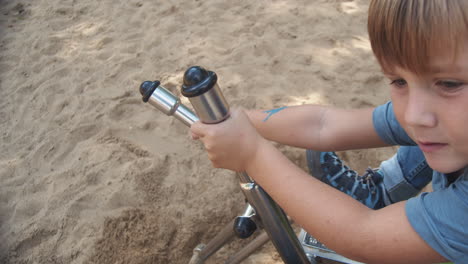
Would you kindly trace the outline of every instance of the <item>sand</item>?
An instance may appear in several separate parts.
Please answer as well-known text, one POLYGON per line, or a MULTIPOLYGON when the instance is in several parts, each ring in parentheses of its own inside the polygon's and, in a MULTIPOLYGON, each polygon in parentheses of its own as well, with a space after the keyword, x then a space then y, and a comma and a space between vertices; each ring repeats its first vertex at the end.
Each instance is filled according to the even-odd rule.
MULTIPOLYGON (((389 99, 386 83, 372 54, 366 31, 367 1, 353 0, 187 1, 41 0, 33 1, 5 0, 0 3, 0 263, 187 263, 195 246, 210 239, 227 223, 244 209, 244 199, 233 172, 212 168, 201 143, 191 140, 186 126, 143 102, 137 88, 145 80, 160 80, 164 86, 179 96, 183 73, 189 66, 200 65, 218 73, 218 83, 230 105, 265 109, 298 104, 319 103, 347 108, 376 106, 389 99)), ((361 171, 392 155, 394 148, 376 150, 342 152, 345 161, 361 171)), ((283 263, 270 243, 243 263, 283 263)), ((302 168, 306 169, 304 150, 279 145, 282 151, 302 168)), ((219 263, 244 244, 237 241, 218 252, 208 263, 219 263)))

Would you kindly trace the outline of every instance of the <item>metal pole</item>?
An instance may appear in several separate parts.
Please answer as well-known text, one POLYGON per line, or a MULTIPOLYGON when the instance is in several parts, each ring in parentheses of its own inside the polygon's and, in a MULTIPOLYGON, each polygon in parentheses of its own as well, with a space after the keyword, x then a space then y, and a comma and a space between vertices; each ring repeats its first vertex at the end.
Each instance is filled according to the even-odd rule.
POLYGON ((259 185, 254 182, 242 182, 242 179, 245 179, 249 176, 244 172, 240 174, 241 184, 240 182, 241 188, 247 200, 254 208, 262 223, 265 230, 268 234, 273 244, 285 263, 310 263, 305 253, 303 248, 294 232, 286 215, 283 211, 265 191, 259 185))
POLYGON ((233 229, 234 220, 226 225, 207 245, 202 244, 198 245, 194 250, 194 254, 190 260, 189 264, 199 264, 203 263, 206 259, 216 252, 224 245, 230 241, 235 235, 233 229))

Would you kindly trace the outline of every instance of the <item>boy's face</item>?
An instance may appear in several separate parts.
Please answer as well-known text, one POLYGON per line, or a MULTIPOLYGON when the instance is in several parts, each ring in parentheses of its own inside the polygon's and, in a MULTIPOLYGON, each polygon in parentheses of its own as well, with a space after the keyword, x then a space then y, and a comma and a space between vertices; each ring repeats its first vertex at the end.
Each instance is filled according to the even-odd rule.
POLYGON ((457 60, 453 61, 451 56, 439 56, 433 59, 431 64, 432 72, 425 74, 416 74, 401 68, 396 68, 393 72, 385 74, 391 81, 391 97, 394 105, 394 109, 397 119, 412 139, 416 142, 423 152, 429 165, 435 170, 444 173, 456 172, 468 165, 468 42, 463 51, 457 55, 457 60))

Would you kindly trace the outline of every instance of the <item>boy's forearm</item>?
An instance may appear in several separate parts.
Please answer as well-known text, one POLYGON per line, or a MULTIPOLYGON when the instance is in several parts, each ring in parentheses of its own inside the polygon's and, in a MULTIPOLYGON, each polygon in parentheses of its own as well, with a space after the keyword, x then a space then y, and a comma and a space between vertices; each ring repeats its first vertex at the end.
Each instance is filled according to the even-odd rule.
POLYGON ((282 108, 272 110, 250 110, 246 111, 251 121, 259 133, 265 138, 269 140, 296 147, 327 151, 347 150, 354 149, 379 147, 388 146, 380 138, 375 131, 372 118, 374 108, 354 109, 340 109, 326 106, 314 105, 302 105, 282 108))
POLYGON ((298 224, 332 249, 349 258, 368 263, 432 263, 436 260, 444 260, 424 242, 411 227, 406 217, 404 209, 404 203, 397 203, 377 211, 371 210, 347 195, 327 185, 312 177, 296 166, 283 155, 271 144, 265 140, 260 145, 253 159, 247 164, 246 171, 298 224), (394 252, 399 252, 396 256, 394 252))
POLYGON ((318 133, 321 125, 320 120, 322 112, 325 108, 317 105, 305 105, 301 106, 284 107, 270 110, 248 110, 246 111, 251 121, 259 133, 266 139, 291 146, 304 147, 311 144, 318 133))
POLYGON ((351 223, 359 223, 372 211, 351 198, 310 176, 292 163, 270 144, 259 149, 255 160, 251 162, 246 171, 251 177, 265 189, 268 193, 297 223, 324 243, 343 254, 343 253, 349 257, 349 252, 353 251, 352 246, 359 244, 358 226, 348 224, 351 223))

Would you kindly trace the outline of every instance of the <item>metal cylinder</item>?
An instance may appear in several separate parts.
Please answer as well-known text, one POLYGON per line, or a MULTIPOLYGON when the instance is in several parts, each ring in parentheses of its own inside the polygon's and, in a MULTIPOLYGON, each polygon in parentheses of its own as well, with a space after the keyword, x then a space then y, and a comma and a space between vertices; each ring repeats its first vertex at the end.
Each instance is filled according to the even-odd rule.
POLYGON ((180 99, 173 94, 164 87, 159 85, 153 91, 147 99, 150 104, 159 110, 167 115, 171 116, 172 115, 186 125, 191 126, 195 122, 199 120, 196 114, 191 110, 180 102, 180 99))
POLYGON ((217 84, 217 76, 214 72, 205 70, 205 69, 199 66, 194 66, 187 69, 184 75, 183 84, 181 88, 181 93, 188 98, 198 116, 203 123, 212 124, 224 121, 229 115, 229 106, 217 84))
POLYGON ((180 102, 179 98, 178 98, 169 91, 163 87, 162 86, 158 86, 154 92, 153 92, 149 98, 148 102, 162 112, 167 115, 172 115, 176 110, 180 102))
POLYGON ((217 84, 215 84, 212 89, 198 96, 194 97, 188 97, 188 98, 201 121, 208 124, 217 123, 224 121, 229 115, 229 107, 217 84))

